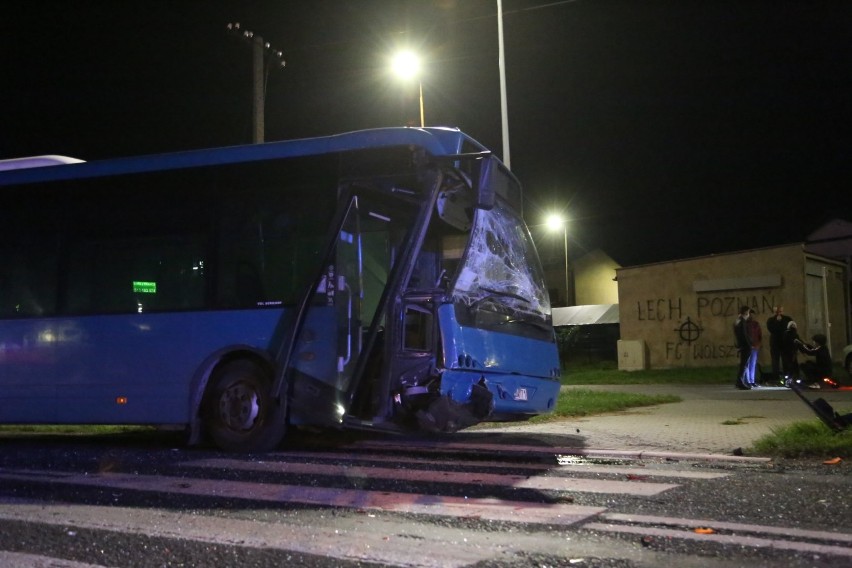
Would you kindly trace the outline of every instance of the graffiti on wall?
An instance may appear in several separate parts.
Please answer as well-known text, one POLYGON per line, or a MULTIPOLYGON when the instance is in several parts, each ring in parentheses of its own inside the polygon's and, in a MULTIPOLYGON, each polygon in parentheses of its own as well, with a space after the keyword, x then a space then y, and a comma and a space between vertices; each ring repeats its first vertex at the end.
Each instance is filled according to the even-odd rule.
POLYGON ((737 351, 733 340, 732 327, 741 306, 747 306, 759 314, 771 314, 776 304, 775 295, 765 294, 713 296, 704 294, 691 299, 675 298, 656 298, 637 302, 637 321, 674 325, 665 328, 665 339, 662 352, 666 360, 673 362, 712 360, 737 360, 737 351))

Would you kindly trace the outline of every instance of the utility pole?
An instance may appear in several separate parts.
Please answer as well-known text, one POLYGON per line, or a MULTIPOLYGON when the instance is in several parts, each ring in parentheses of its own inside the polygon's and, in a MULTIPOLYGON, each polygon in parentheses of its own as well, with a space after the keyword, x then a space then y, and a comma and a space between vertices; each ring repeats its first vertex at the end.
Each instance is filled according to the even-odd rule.
POLYGON ((265 114, 265 82, 266 78, 264 72, 264 55, 262 45, 263 40, 261 36, 257 36, 252 42, 253 74, 253 144, 264 143, 265 114))
POLYGON ((286 64, 282 57, 282 52, 273 48, 269 42, 264 42, 262 37, 249 30, 242 29, 241 24, 237 22, 227 24, 228 32, 238 36, 249 43, 252 48, 253 93, 252 97, 253 119, 253 143, 258 144, 264 142, 265 109, 265 92, 270 67, 283 68, 286 64))

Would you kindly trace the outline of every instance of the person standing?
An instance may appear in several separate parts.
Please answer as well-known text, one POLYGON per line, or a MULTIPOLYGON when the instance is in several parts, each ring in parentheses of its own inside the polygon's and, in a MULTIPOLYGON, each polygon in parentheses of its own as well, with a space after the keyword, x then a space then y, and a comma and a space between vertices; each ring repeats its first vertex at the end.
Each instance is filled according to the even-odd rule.
POLYGON ((785 385, 789 381, 797 381, 799 377, 798 353, 801 342, 797 330, 797 323, 792 320, 787 324, 787 328, 783 336, 782 345, 782 353, 781 357, 782 363, 783 380, 785 385))
POLYGON ((784 336, 787 330, 787 326, 792 320, 791 316, 784 315, 784 307, 779 305, 774 308, 774 314, 766 321, 766 328, 769 334, 769 340, 771 363, 771 370, 776 379, 781 379, 781 374, 783 367, 784 336))
POLYGON ((733 326, 735 345, 739 356, 739 360, 735 385, 739 389, 747 390, 751 388, 747 383, 745 379, 746 370, 750 354, 750 345, 746 333, 746 323, 749 317, 749 310, 748 306, 742 306, 739 311, 739 314, 733 326))
POLYGON ((748 318, 745 323, 746 336, 748 341, 750 350, 745 375, 745 382, 749 388, 757 388, 759 385, 755 382, 759 352, 762 345, 762 333, 760 325, 756 318, 756 313, 754 309, 749 310, 748 318))

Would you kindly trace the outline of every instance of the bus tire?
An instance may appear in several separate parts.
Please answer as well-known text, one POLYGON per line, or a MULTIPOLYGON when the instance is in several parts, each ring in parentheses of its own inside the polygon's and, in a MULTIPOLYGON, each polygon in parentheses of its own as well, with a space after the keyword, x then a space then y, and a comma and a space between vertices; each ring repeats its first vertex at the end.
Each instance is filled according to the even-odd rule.
POLYGON ((240 452, 260 452, 272 450, 279 444, 285 435, 287 426, 285 405, 279 405, 270 395, 271 380, 269 374, 255 362, 243 359, 230 362, 217 369, 211 379, 205 403, 204 415, 207 431, 216 445, 225 451, 240 452))

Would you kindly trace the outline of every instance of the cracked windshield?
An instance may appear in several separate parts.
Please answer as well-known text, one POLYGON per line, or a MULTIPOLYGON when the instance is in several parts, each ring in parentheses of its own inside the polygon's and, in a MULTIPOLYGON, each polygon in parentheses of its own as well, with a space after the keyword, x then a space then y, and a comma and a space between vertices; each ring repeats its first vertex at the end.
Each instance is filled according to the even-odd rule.
POLYGON ((457 306, 464 306, 463 310, 474 325, 504 325, 512 323, 543 324, 550 319, 551 308, 539 261, 526 227, 513 212, 499 202, 490 210, 477 210, 474 228, 471 235, 471 241, 453 290, 453 299, 457 306))

